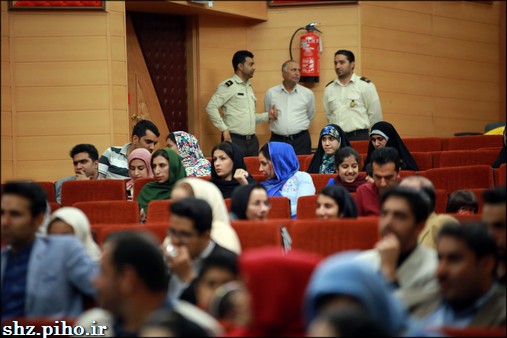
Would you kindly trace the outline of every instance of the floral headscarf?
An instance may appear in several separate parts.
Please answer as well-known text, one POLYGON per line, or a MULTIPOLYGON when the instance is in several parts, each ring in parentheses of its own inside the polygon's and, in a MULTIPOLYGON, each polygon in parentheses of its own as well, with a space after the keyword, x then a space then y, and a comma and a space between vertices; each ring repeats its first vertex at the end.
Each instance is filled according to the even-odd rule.
POLYGON ((179 154, 182 162, 185 168, 186 173, 188 177, 194 176, 195 177, 207 176, 211 175, 211 164, 204 156, 200 148, 198 139, 193 135, 183 131, 177 131, 172 133, 174 135, 179 154))

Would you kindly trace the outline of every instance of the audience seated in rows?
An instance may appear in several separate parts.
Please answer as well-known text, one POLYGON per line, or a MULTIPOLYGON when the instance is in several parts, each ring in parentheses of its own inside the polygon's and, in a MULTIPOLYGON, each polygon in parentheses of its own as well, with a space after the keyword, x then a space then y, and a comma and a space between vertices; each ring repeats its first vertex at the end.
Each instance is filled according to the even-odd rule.
POLYGON ((170 132, 166 139, 166 146, 179 154, 180 158, 182 162, 188 177, 199 177, 211 175, 211 164, 204 156, 200 148, 199 142, 195 136, 189 133, 182 131, 170 132))
POLYGON ((149 201, 158 200, 170 199, 173 188, 178 181, 186 177, 186 173, 183 165, 177 153, 170 149, 165 148, 163 149, 159 149, 152 154, 150 166, 151 165, 156 181, 147 183, 142 189, 137 197, 137 201, 141 210, 141 218, 143 221, 148 210, 149 201))
POLYGON ((237 187, 234 191, 231 198, 231 209, 230 216, 231 220, 263 220, 267 219, 271 207, 266 188, 260 184, 251 184, 237 187))
POLYGON ((496 270, 496 276, 499 281, 504 287, 507 286, 506 262, 507 262, 506 240, 507 214, 506 216, 507 209, 506 205, 507 201, 506 194, 506 188, 505 186, 487 190, 483 194, 484 205, 482 215, 482 219, 488 226, 489 231, 493 236, 496 242, 498 251, 498 264, 496 270))
POLYGON ((50 316, 55 318, 76 317, 83 311, 83 296, 95 296, 95 290, 91 282, 98 275, 98 266, 84 249, 82 244, 75 236, 56 236, 38 237, 36 233, 43 220, 47 205, 45 192, 41 187, 32 182, 11 181, 4 185, 1 200, 1 217, 2 240, 8 245, 1 250, 1 296, 2 300, 1 311, 1 319, 20 317, 37 317, 50 316))
POLYGON ((494 271, 497 261, 497 248, 493 237, 489 234, 485 225, 479 222, 471 222, 462 224, 447 224, 443 226, 438 235, 437 243, 438 265, 436 270, 439 286, 434 292, 426 295, 425 300, 411 311, 414 315, 423 319, 425 326, 429 328, 456 327, 461 328, 472 326, 490 327, 505 326, 506 320, 506 289, 495 282, 494 271))
POLYGON ((367 183, 365 172, 359 172, 359 167, 361 160, 360 155, 351 147, 342 147, 335 154, 335 170, 337 174, 336 178, 331 178, 327 184, 328 185, 338 185, 344 187, 350 192, 356 192, 357 188, 363 184, 367 183))
POLYGON ((317 200, 315 213, 317 218, 322 219, 345 218, 357 218, 357 209, 354 201, 349 192, 343 187, 336 185, 331 185, 322 189, 318 196, 317 200))
POLYGON ((134 149, 141 148, 146 148, 151 154, 158 142, 158 138, 160 134, 158 129, 154 123, 148 120, 141 120, 134 126, 130 142, 120 147, 116 146, 109 147, 99 158, 99 178, 124 179, 129 179, 130 177, 129 173, 128 156, 134 149))
POLYGON ((427 219, 424 227, 418 236, 418 242, 426 247, 434 249, 436 248, 436 241, 438 232, 443 225, 447 223, 459 223, 456 219, 450 215, 442 214, 438 214, 435 212, 436 200, 436 192, 433 183, 425 177, 421 176, 407 176, 400 182, 400 186, 411 188, 417 191, 423 191, 429 197, 429 203, 430 213, 427 219))
POLYGON ((63 178, 55 182, 56 202, 61 203, 61 196, 62 186, 64 182, 74 180, 95 180, 99 178, 98 167, 98 151, 94 145, 90 144, 78 144, 71 149, 70 154, 73 163, 75 175, 63 178))
POLYGON ((62 207, 52 213, 47 228, 47 235, 74 235, 80 240, 84 247, 84 248, 93 260, 98 261, 101 255, 101 250, 93 239, 90 226, 90 222, 84 212, 77 208, 71 207, 62 207))
MULTIPOLYGON (((103 248, 100 273, 94 282, 98 296, 98 305, 107 312, 100 317, 110 317, 111 323, 99 322, 106 325, 108 334, 117 337, 137 337, 144 322, 149 318, 151 314, 160 309, 172 309, 174 304, 167 300, 168 280, 168 272, 164 258, 154 238, 148 234, 144 233, 123 231, 110 234, 106 239, 103 248)), ((79 322, 84 322, 83 318, 91 318, 86 311, 80 318, 79 322)), ((92 308, 89 312, 97 310, 92 308)))
POLYGON ((410 320, 408 312, 402 303, 392 295, 391 290, 382 276, 365 264, 357 262, 358 252, 342 252, 329 257, 320 263, 313 273, 306 290, 304 308, 306 321, 309 326, 309 336, 318 336, 319 323, 327 314, 338 311, 353 310, 359 311, 366 318, 373 321, 375 326, 379 326, 380 332, 372 332, 373 336, 383 336, 390 337, 409 336, 415 328, 415 323, 410 320))
POLYGON ((243 327, 238 327, 230 332, 231 336, 254 336, 261 337, 284 336, 303 336, 305 332, 304 318, 302 310, 304 293, 311 275, 321 258, 317 254, 294 250, 285 253, 277 247, 266 247, 245 251, 239 258, 239 269, 241 278, 244 282, 249 296, 249 323, 243 327))
POLYGON ((221 246, 211 239, 212 219, 212 209, 207 202, 198 198, 189 197, 180 199, 171 203, 171 214, 169 224, 168 236, 169 240, 164 243, 166 249, 164 251, 167 262, 171 270, 171 274, 169 288, 169 298, 174 301, 180 298, 196 305, 196 278, 202 268, 204 259, 221 255, 229 257, 229 259, 235 259, 237 254, 221 246))
POLYGON ((224 199, 226 198, 230 198, 235 188, 241 185, 243 185, 255 183, 255 181, 247 170, 241 151, 235 143, 224 141, 213 148, 212 153, 211 182, 217 186, 221 192, 224 199))
POLYGON ((393 125, 385 121, 381 121, 374 124, 371 129, 370 136, 370 143, 369 143, 367 156, 364 163, 363 171, 368 171, 368 167, 373 159, 371 157, 374 150, 384 147, 393 147, 398 151, 400 158, 400 166, 402 170, 412 170, 416 171, 419 170, 418 166, 393 125))
POLYGON ((132 201, 134 194, 134 183, 136 179, 143 178, 150 178, 154 177, 153 172, 151 168, 151 153, 144 148, 138 148, 129 153, 128 160, 130 179, 126 182, 127 198, 132 201))
POLYGON ((321 129, 318 146, 307 171, 309 173, 318 173, 331 174, 336 172, 335 159, 335 153, 340 149, 344 147, 349 147, 350 143, 344 131, 337 124, 330 124, 321 129))
POLYGON ((260 150, 259 158, 260 166, 260 170, 268 180, 260 183, 265 186, 269 197, 274 196, 282 196, 286 197, 290 200, 291 212, 291 217, 296 218, 297 202, 299 197, 315 194, 315 188, 311 177, 308 173, 299 171, 299 162, 292 146, 286 143, 280 142, 267 142, 260 150))
POLYGON ((392 147, 381 147, 372 152, 371 159, 372 175, 373 181, 364 184, 358 187, 356 191, 355 200, 359 216, 366 216, 379 215, 380 213, 379 205, 380 195, 389 188, 398 184, 400 179, 400 159, 398 151, 392 147))
POLYGON ((241 247, 239 239, 235 231, 231 226, 226 206, 220 192, 216 186, 212 183, 203 179, 190 177, 180 180, 173 189, 172 201, 176 201, 183 198, 190 197, 194 197, 205 201, 212 207, 212 223, 211 236, 212 240, 227 249, 239 254, 241 251, 241 247))
POLYGON ((479 207, 477 199, 475 195, 472 191, 464 189, 460 189, 452 192, 448 198, 446 209, 446 213, 467 214, 477 214, 479 207))
POLYGON ((398 186, 387 190, 381 196, 381 210, 379 220, 379 231, 381 238, 374 249, 363 252, 357 257, 358 261, 364 262, 383 275, 386 280, 396 289, 395 293, 409 307, 416 304, 423 299, 422 292, 435 286, 437 282, 435 278, 435 274, 437 263, 437 257, 435 251, 418 244, 418 236, 424 227, 430 212, 429 197, 422 191, 417 191, 412 188, 398 186), (407 295, 414 295, 421 295, 421 299, 414 296, 408 300, 414 303, 408 303, 407 295))

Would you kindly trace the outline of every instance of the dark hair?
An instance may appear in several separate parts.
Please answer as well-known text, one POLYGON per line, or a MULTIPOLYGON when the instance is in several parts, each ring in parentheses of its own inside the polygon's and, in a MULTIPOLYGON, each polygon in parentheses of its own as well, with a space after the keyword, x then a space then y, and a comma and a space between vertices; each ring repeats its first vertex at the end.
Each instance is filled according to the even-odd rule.
POLYGON ((344 159, 349 157, 350 156, 354 156, 354 157, 357 162, 359 166, 361 160, 360 156, 354 148, 350 147, 344 147, 338 149, 334 156, 335 160, 335 167, 338 168, 340 164, 344 161, 344 159))
POLYGON ((152 292, 167 292, 169 280, 169 276, 163 256, 155 240, 151 234, 130 231, 111 232, 106 238, 105 242, 112 242, 112 249, 111 258, 113 266, 117 272, 121 272, 128 266, 133 268, 137 274, 139 279, 143 281, 144 285, 152 292))
POLYGON ((269 144, 267 143, 260 148, 260 153, 262 153, 265 158, 270 161, 271 161, 271 158, 269 150, 269 144))
POLYGON ((340 186, 336 185, 327 186, 320 191, 320 194, 332 198, 336 202, 339 207, 339 213, 337 216, 341 218, 354 218, 358 216, 357 208, 353 199, 348 191, 344 188, 340 186))
POLYGON ((213 159, 213 155, 216 150, 220 150, 224 151, 231 160, 233 160, 234 156, 233 152, 234 154, 233 148, 231 142, 227 141, 224 141, 214 147, 211 152, 212 159, 212 163, 214 162, 213 159))
POLYGON ((166 142, 168 138, 169 139, 175 144, 177 144, 176 141, 175 136, 173 132, 172 132, 168 134, 166 138, 166 142))
POLYGON ((239 273, 238 264, 238 256, 234 254, 229 254, 220 253, 218 254, 209 256, 203 260, 201 270, 200 270, 196 281, 199 283, 205 274, 210 270, 214 268, 220 268, 229 271, 237 277, 239 273))
POLYGON ((504 186, 494 188, 485 190, 483 193, 483 198, 484 204, 494 204, 492 205, 501 204, 505 204, 507 200, 506 195, 506 187, 504 186))
POLYGON ((486 224, 480 221, 469 221, 461 224, 452 222, 444 224, 438 233, 438 240, 445 236, 452 237, 464 241, 467 247, 473 251, 477 258, 481 258, 487 256, 492 256, 497 257, 497 245, 495 240, 489 232, 486 224))
POLYGON ((169 163, 169 156, 165 148, 163 148, 156 150, 152 155, 150 161, 150 165, 152 168, 153 170, 153 162, 156 157, 160 156, 164 157, 169 163))
POLYGON ((246 60, 247 57, 253 58, 254 56, 250 51, 244 50, 240 50, 235 53, 232 59, 232 63, 234 71, 236 72, 238 68, 238 64, 244 64, 246 60))
POLYGON ((146 131, 149 130, 155 134, 158 138, 160 135, 160 133, 158 129, 154 123, 148 120, 140 120, 134 127, 132 133, 132 138, 133 136, 137 136, 140 138, 146 135, 146 131))
POLYGON ((143 328, 154 327, 161 328, 170 331, 176 337, 211 337, 211 335, 202 327, 193 321, 187 318, 176 310, 161 309, 154 312, 149 316, 147 321, 143 324, 143 328))
POLYGON ((76 154, 83 153, 83 152, 88 153, 89 157, 92 161, 97 161, 99 157, 98 152, 98 151, 94 145, 90 144, 78 144, 71 149, 70 153, 70 157, 73 158, 76 154))
POLYGON ((344 55, 349 61, 350 62, 355 62, 355 58, 354 53, 348 50, 338 50, 335 54, 334 56, 340 55, 344 55))
POLYGON ((398 171, 400 170, 400 164, 401 166, 399 153, 396 148, 390 147, 382 147, 374 150, 371 156, 371 163, 374 163, 378 165, 384 165, 393 162, 395 165, 395 170, 398 171))
POLYGON ((26 181, 8 181, 3 185, 2 192, 2 196, 9 194, 19 196, 24 198, 30 201, 30 209, 32 217, 35 217, 46 212, 47 204, 47 196, 45 190, 34 182, 26 181))
POLYGON ((387 337, 391 335, 387 332, 386 332, 383 326, 375 320, 373 318, 370 314, 365 311, 354 308, 344 308, 341 307, 322 312, 315 321, 321 321, 327 323, 330 328, 334 331, 333 334, 338 334, 343 337, 387 337))
POLYGON ((192 220, 194 227, 198 234, 202 234, 206 232, 211 230, 212 224, 212 210, 210 206, 206 201, 192 197, 187 197, 189 198, 184 198, 175 202, 171 203, 170 207, 171 213, 192 220))
POLYGON ((457 213, 461 207, 473 207, 473 213, 478 213, 478 203, 474 193, 469 190, 461 189, 463 190, 457 190, 451 193, 449 196, 446 207, 446 213, 457 213))
MULTIPOLYGON (((407 201, 413 214, 414 214, 417 223, 426 221, 430 213, 430 199, 423 190, 419 191, 412 188, 400 186, 395 186, 391 188, 386 190, 381 196, 381 205, 383 205, 388 198, 393 197, 397 197, 402 198, 407 201)), ((379 149, 385 149, 384 147, 379 149)))

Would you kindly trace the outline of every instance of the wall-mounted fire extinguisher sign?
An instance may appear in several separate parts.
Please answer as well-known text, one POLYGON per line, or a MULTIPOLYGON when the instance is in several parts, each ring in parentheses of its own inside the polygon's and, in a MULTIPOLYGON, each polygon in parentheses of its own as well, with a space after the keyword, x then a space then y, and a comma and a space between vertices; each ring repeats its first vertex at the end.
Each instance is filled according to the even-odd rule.
POLYGON ((308 31, 300 37, 300 59, 301 75, 300 82, 319 82, 320 66, 320 54, 322 51, 322 37, 314 32, 316 31, 321 33, 321 31, 316 28, 317 23, 311 23, 306 26, 299 28, 295 31, 291 39, 290 48, 290 55, 292 60, 292 42, 295 35, 298 31, 303 29, 308 31))

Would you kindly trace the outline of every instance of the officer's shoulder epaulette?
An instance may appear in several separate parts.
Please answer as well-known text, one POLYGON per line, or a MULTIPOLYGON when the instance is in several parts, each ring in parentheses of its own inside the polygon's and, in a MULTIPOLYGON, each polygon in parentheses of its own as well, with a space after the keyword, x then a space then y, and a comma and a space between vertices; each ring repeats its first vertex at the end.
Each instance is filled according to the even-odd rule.
POLYGON ((369 83, 372 81, 367 78, 363 76, 359 79, 368 83, 369 83))
POLYGON ((327 85, 326 83, 326 87, 333 83, 335 81, 334 80, 330 81, 327 85))
POLYGON ((226 81, 224 84, 226 87, 229 87, 233 85, 235 83, 231 80, 226 81))

